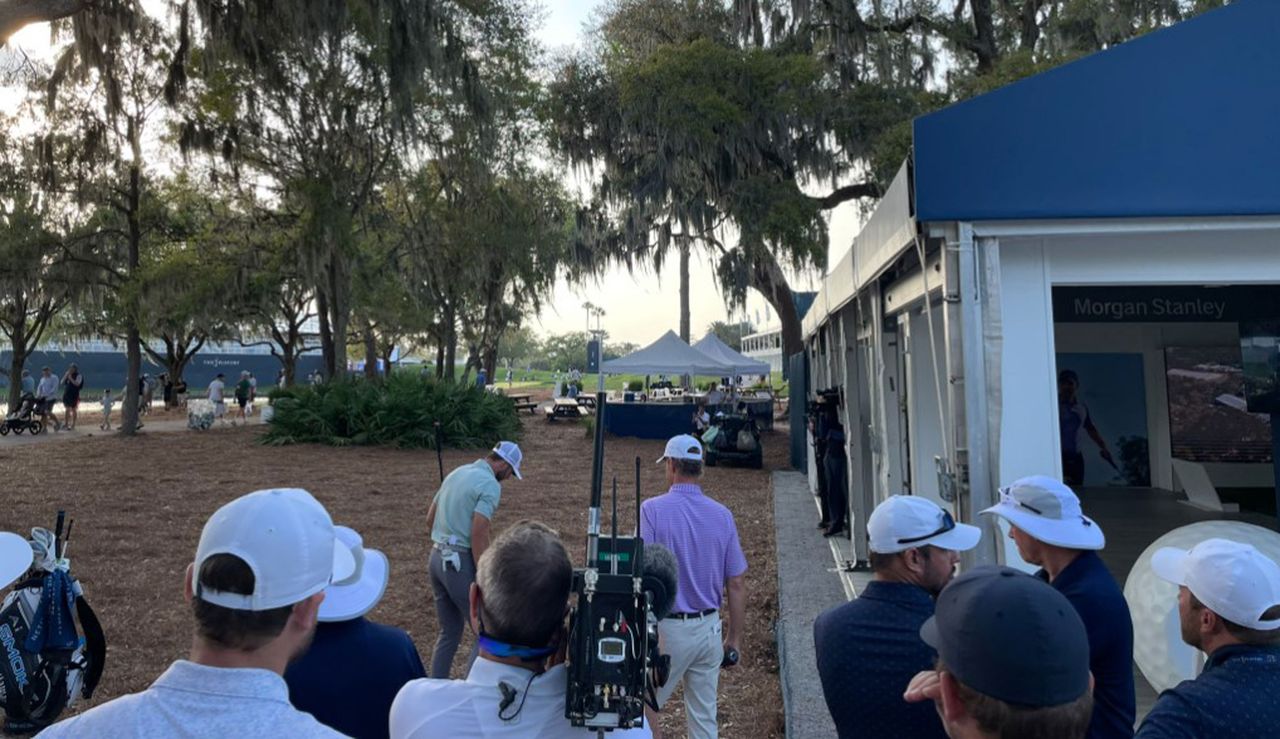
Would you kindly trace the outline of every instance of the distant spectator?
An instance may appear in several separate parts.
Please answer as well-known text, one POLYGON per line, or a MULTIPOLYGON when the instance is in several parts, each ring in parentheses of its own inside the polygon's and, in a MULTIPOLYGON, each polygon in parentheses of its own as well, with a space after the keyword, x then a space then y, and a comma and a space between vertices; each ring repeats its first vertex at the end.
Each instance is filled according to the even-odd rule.
MULTIPOLYGON (((904 697, 909 702, 932 700, 947 732, 952 739, 1082 739, 1090 722, 1092 703, 1088 637, 1083 623, 1065 596, 1038 579, 1007 567, 979 567, 956 578, 939 596, 935 615, 920 628, 920 637, 940 654, 936 669, 921 672, 910 683, 904 697)), ((895 732, 891 736, 912 736, 895 732)))
POLYGON ((225 375, 219 372, 208 387, 208 399, 214 406, 214 414, 215 418, 225 421, 226 408, 225 405, 225 375))
POLYGON ((249 390, 249 401, 248 412, 251 416, 253 411, 253 406, 256 401, 257 385, 257 381, 255 376, 251 371, 248 378, 250 387, 249 390))
POLYGON ((311 375, 310 382, 312 386, 316 386, 320 385, 323 381, 323 377, 320 371, 318 369, 313 371, 311 375))
POLYGON ((179 377, 174 384, 173 389, 176 407, 185 408, 187 404, 188 389, 188 385, 184 378, 179 377))
POLYGON ((160 378, 161 382, 163 403, 165 408, 168 409, 176 406, 174 394, 174 385, 173 378, 167 373, 161 373, 160 378))
POLYGON ((78 408, 84 383, 84 376, 80 373, 76 364, 72 363, 62 378, 65 427, 68 431, 74 430, 78 420, 78 408))
POLYGON ((111 419, 114 402, 111 390, 109 388, 104 390, 101 403, 102 405, 102 421, 100 425, 101 430, 112 430, 112 423, 111 419))
POLYGON ((478 370, 476 377, 476 386, 481 389, 486 389, 488 382, 487 374, 483 367, 478 370))
POLYGON ((142 406, 144 413, 149 414, 154 398, 154 392, 156 385, 156 379, 147 374, 142 374, 142 381, 141 389, 142 397, 142 406))
POLYGON ((1170 548, 1158 549, 1151 562, 1156 575, 1179 586, 1178 609, 1182 639, 1209 657, 1200 675, 1163 692, 1137 732, 1137 739, 1241 739, 1276 735, 1280 727, 1280 598, 1280 566, 1252 546, 1223 539, 1207 539, 1188 551, 1170 548))
POLYGON ((194 739, 237 737, 287 737, 291 739, 332 739, 343 736, 290 705, 283 674, 288 664, 303 653, 312 639, 325 586, 349 577, 354 566, 348 549, 335 545, 334 526, 325 508, 304 490, 263 490, 238 498, 214 512, 202 531, 194 562, 187 567, 184 590, 195 624, 189 659, 175 661, 149 688, 105 703, 46 729, 40 736, 49 739, 92 737, 184 737, 194 739))
POLYGON ((333 729, 359 739, 381 739, 388 736, 388 716, 396 695, 407 682, 427 676, 412 638, 401 629, 376 623, 364 617, 381 599, 387 584, 389 569, 387 557, 379 550, 365 548, 359 533, 347 527, 337 526, 335 530, 339 546, 347 548, 355 559, 355 570, 351 576, 328 585, 318 613, 318 624, 313 642, 305 654, 289 666, 285 673, 291 704, 333 729))
POLYGON ((59 386, 58 378, 52 374, 50 367, 44 366, 41 372, 41 377, 36 390, 36 395, 39 406, 49 419, 53 421, 55 431, 60 430, 61 424, 54 413, 54 407, 58 398, 57 394, 59 386))
POLYGON ((251 385, 249 379, 249 373, 246 371, 242 371, 234 390, 234 395, 238 408, 238 417, 243 423, 247 423, 246 407, 249 402, 251 391, 251 385))
POLYGON ((23 369, 21 375, 21 391, 23 395, 30 395, 35 396, 36 384, 34 379, 28 370, 23 369))

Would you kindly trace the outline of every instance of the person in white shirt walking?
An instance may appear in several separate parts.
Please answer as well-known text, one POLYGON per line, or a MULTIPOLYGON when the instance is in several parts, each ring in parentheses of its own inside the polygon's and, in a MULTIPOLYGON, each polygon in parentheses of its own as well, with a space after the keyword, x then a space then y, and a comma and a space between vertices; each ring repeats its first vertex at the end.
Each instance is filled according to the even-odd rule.
MULTIPOLYGON (((568 673, 564 661, 568 643, 564 625, 573 578, 572 564, 558 534, 541 523, 524 521, 501 533, 480 559, 476 582, 470 589, 469 610, 471 623, 480 635, 480 653, 465 680, 421 679, 408 683, 397 696, 390 711, 391 739, 428 739, 436 737, 560 739, 590 739, 597 735, 593 730, 572 727, 565 714, 568 673)), ((609 737, 647 739, 652 733, 646 728, 610 732, 609 737)))
POLYGON ((226 411, 225 402, 225 375, 219 372, 208 387, 208 400, 214 405, 214 417, 225 422, 225 415, 226 411))
POLYGON ((335 529, 327 510, 307 492, 299 489, 262 490, 239 498, 216 510, 204 527, 193 563, 186 568, 185 596, 191 607, 196 627, 188 660, 176 660, 147 690, 111 701, 45 729, 40 738, 97 737, 165 738, 286 737, 293 739, 329 739, 343 736, 290 705, 283 674, 288 663, 307 649, 312 637, 326 586, 353 574, 355 565, 350 549, 336 545, 335 529))
POLYGON ((60 384, 58 378, 52 374, 50 367, 46 366, 42 368, 41 378, 38 383, 36 391, 36 396, 43 411, 53 423, 55 431, 61 430, 61 423, 53 411, 55 405, 58 399, 57 393, 60 384))

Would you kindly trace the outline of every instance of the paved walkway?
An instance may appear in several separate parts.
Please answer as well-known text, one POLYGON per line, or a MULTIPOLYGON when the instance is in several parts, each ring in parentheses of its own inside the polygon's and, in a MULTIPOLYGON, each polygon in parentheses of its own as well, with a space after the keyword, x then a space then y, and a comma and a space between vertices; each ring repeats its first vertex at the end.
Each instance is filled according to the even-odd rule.
POLYGON ((804 474, 795 472, 774 472, 773 477, 775 536, 777 551, 779 612, 776 629, 787 739, 828 739, 836 733, 825 703, 817 672, 813 639, 813 624, 820 612, 846 601, 845 591, 837 574, 831 548, 815 527, 818 513, 804 474))
MULTIPOLYGON (((95 408, 92 412, 85 412, 83 404, 77 430, 54 432, 51 425, 42 433, 36 436, 12 433, 0 438, 0 451, 10 448, 88 438, 99 436, 110 436, 118 433, 119 423, 119 413, 113 418, 114 426, 113 430, 105 431, 100 429, 101 411, 95 408)), ((188 430, 186 416, 173 416, 166 418, 154 420, 143 419, 143 428, 138 432, 141 436, 150 433, 170 433, 188 430)), ((248 425, 255 426, 262 424, 260 410, 248 418, 248 425)), ((56 413, 60 419, 64 416, 60 405, 56 413)), ((221 428, 224 424, 218 423, 213 428, 221 428)))

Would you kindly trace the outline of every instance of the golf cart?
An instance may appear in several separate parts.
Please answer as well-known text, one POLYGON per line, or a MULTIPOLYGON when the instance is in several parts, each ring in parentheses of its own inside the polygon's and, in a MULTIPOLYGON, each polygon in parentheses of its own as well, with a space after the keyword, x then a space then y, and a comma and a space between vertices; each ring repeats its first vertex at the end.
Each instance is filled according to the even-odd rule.
POLYGON ((705 464, 710 467, 722 462, 747 466, 756 469, 763 468, 763 456, 760 432, 756 422, 745 412, 730 414, 716 414, 711 426, 703 433, 702 438, 705 451, 705 464))

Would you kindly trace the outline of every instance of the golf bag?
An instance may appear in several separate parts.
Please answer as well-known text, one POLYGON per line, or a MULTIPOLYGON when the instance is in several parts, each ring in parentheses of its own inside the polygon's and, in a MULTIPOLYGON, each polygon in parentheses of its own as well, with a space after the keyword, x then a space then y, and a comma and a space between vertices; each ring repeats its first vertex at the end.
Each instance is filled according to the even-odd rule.
POLYGON ((69 574, 69 561, 57 555, 66 546, 57 544, 57 537, 45 528, 32 529, 33 564, 24 579, 16 584, 0 606, 0 703, 5 715, 4 732, 17 735, 33 734, 53 723, 80 695, 89 700, 101 677, 106 650, 105 636, 98 618, 85 599, 80 584, 69 574))

